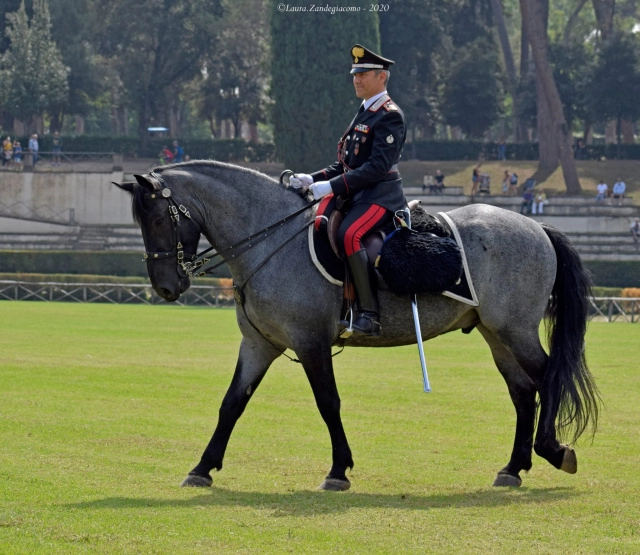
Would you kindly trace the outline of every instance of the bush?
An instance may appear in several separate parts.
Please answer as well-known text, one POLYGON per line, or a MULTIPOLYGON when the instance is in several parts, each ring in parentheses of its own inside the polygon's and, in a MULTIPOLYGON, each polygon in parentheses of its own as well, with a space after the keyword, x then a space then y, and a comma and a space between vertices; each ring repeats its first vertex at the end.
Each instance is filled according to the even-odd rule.
MULTIPOLYGON (((403 150, 405 159, 415 156, 418 160, 430 161, 477 160, 481 157, 486 160, 497 160, 498 143, 467 140, 418 140, 413 144, 408 142, 403 150)), ((589 160, 612 159, 619 159, 640 160, 640 144, 604 144, 602 145, 588 145, 585 150, 585 159, 589 160)), ((511 160, 538 160, 538 143, 507 143, 506 148, 506 159, 511 160)))
MULTIPOLYGON (((142 253, 100 251, 96 252, 54 251, 0 251, 0 272, 16 274, 24 273, 39 274, 60 274, 114 276, 133 276, 143 278, 148 278, 146 266, 142 261, 142 253)), ((210 277, 230 277, 228 266, 222 265, 210 277)))
POLYGON ((598 286, 609 287, 636 287, 640 286, 640 262, 632 261, 584 261, 583 265, 592 275, 593 283, 598 286))
MULTIPOLYGON (((212 159, 225 162, 271 162, 275 160, 275 148, 273 144, 265 144, 251 143, 241 139, 185 139, 179 141, 185 152, 192 159, 212 159)), ((163 146, 167 146, 172 149, 173 138, 150 138, 146 149, 142 149, 140 141, 137 137, 123 136, 94 136, 84 135, 80 136, 63 137, 63 152, 111 152, 120 153, 128 157, 158 158, 163 146)), ((41 152, 50 152, 52 148, 52 136, 47 135, 38 139, 41 152)), ((21 139, 23 145, 28 145, 28 138, 21 139)))

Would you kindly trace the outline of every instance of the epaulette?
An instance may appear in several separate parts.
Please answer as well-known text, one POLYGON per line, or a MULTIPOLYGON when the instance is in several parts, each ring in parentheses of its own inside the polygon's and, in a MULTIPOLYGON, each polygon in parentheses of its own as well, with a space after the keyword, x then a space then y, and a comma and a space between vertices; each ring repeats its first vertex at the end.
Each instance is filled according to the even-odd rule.
POLYGON ((390 101, 390 97, 386 94, 382 96, 377 100, 369 107, 369 111, 376 112, 379 108, 385 104, 385 103, 390 101))
POLYGON ((384 104, 384 109, 387 111, 398 111, 399 109, 397 105, 390 99, 384 104))

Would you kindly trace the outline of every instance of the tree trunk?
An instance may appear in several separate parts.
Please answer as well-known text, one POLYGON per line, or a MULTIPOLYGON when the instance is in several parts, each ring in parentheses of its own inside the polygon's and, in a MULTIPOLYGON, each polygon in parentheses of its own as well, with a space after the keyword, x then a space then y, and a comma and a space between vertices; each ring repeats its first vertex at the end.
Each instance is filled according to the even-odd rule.
MULTIPOLYGON (((563 112, 560 97, 547 56, 547 45, 548 41, 545 23, 545 6, 541 0, 520 0, 521 13, 523 22, 526 28, 536 68, 537 77, 540 82, 546 98, 553 123, 560 161, 568 194, 577 194, 582 191, 578 177, 573 154, 572 137, 567 125, 563 112)), ((539 145, 548 137, 539 137, 539 145)))
POLYGON ((615 0, 592 0, 593 5, 598 27, 603 41, 607 41, 613 31, 613 20, 615 9, 615 0))
POLYGON ((505 21, 501 0, 491 0, 491 4, 498 32, 499 38, 507 72, 507 79, 509 92, 512 98, 513 106, 513 129, 514 139, 517 140, 518 136, 517 128, 519 124, 518 111, 519 101, 517 87, 517 75, 513 55, 509 41, 509 37, 505 21))
POLYGON ((540 79, 536 79, 537 129, 539 151, 539 164, 535 176, 536 181, 544 181, 555 171, 559 163, 559 152, 557 134, 554 128, 554 120, 540 79))
POLYGON ((85 118, 80 115, 75 115, 74 119, 75 121, 75 134, 79 136, 84 135, 85 131, 85 118))
POLYGON ((621 123, 622 131, 622 139, 625 144, 634 144, 634 134, 633 123, 624 119, 621 123))
POLYGON ((607 122, 605 126, 605 144, 613 144, 617 142, 616 136, 617 134, 617 120, 614 119, 607 122))
POLYGON ((570 40, 571 32, 575 25, 577 18, 585 4, 586 4, 587 0, 578 0, 578 3, 569 17, 567 21, 563 35, 563 43, 565 47, 570 45, 570 40))
MULTIPOLYGON (((521 37, 520 60, 520 79, 521 83, 528 83, 531 69, 530 66, 530 49, 525 26, 521 22, 521 37)), ((522 115, 518 113, 517 136, 517 142, 529 142, 529 129, 522 115)))

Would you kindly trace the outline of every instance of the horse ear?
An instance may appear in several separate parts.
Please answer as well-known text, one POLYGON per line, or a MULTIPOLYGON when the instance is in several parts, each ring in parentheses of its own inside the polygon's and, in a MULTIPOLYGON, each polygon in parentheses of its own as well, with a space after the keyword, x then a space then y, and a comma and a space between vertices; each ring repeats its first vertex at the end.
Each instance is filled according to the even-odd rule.
POLYGON ((148 174, 143 175, 135 174, 134 173, 134 177, 139 185, 146 189, 150 191, 156 191, 162 188, 160 182, 152 176, 148 174))
POLYGON ((124 190, 133 195, 135 188, 138 185, 134 182, 127 182, 121 183, 113 182, 111 183, 115 185, 123 190, 124 190))

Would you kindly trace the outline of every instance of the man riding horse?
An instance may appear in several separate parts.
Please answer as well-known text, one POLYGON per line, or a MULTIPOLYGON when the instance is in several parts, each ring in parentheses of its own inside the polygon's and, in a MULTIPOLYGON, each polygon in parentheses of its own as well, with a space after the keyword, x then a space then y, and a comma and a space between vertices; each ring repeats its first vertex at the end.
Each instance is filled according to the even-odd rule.
MULTIPOLYGON (((353 82, 357 98, 363 99, 359 111, 338 143, 338 161, 323 170, 310 174, 296 174, 290 179, 291 186, 308 188, 316 199, 324 198, 317 209, 316 229, 326 222, 334 209, 343 212, 345 216, 338 230, 339 244, 343 247, 356 291, 358 315, 352 325, 353 335, 379 337, 380 329, 376 282, 372 267, 362 241, 365 235, 390 223, 396 211, 404 209, 406 202, 397 165, 406 137, 406 127, 403 113, 386 92, 390 66, 394 63, 357 44, 351 48, 353 82)), ((341 321, 341 328, 349 327, 349 322, 341 321)))

